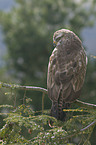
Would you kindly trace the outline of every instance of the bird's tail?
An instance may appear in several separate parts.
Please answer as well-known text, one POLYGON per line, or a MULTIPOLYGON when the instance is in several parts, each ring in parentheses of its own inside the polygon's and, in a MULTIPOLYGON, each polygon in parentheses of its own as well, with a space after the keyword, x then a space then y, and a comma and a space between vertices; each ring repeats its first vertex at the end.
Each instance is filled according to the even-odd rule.
POLYGON ((68 109, 70 105, 71 104, 63 102, 63 104, 58 104, 58 102, 52 102, 51 112, 51 116, 55 117, 57 120, 65 121, 66 117, 66 115, 67 113, 62 110, 64 109, 68 109))

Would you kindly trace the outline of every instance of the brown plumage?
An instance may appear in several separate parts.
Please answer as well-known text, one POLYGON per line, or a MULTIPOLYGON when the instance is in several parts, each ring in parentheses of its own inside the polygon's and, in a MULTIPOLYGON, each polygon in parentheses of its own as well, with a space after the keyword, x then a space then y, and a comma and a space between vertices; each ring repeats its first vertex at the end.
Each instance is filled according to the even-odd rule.
POLYGON ((83 85, 86 72, 86 55, 80 39, 75 35, 72 31, 64 29, 62 29, 57 31, 56 31, 53 36, 53 41, 56 45, 56 46, 51 55, 49 61, 48 69, 47 82, 48 96, 51 100, 52 102, 51 115, 59 120, 60 120, 64 121, 65 119, 66 114, 65 113, 63 110, 63 108, 67 108, 71 105, 69 104, 73 102, 80 96, 81 89, 83 85))

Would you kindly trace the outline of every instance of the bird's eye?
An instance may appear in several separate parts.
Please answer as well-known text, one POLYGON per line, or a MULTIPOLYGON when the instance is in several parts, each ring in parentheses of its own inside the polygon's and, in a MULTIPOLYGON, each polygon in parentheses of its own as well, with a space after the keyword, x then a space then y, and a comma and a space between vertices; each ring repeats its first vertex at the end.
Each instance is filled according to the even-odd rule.
POLYGON ((55 40, 58 42, 61 38, 63 35, 63 33, 61 33, 55 37, 55 40))

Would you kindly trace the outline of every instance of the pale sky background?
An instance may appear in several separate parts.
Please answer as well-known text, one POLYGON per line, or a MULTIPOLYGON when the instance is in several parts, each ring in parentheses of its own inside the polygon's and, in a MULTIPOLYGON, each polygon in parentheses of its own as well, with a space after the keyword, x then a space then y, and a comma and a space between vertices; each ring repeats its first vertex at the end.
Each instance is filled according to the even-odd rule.
POLYGON ((83 39, 83 43, 86 47, 88 52, 88 54, 92 55, 90 54, 95 55, 96 55, 96 24, 95 26, 90 28, 86 28, 82 30, 81 35, 83 39))

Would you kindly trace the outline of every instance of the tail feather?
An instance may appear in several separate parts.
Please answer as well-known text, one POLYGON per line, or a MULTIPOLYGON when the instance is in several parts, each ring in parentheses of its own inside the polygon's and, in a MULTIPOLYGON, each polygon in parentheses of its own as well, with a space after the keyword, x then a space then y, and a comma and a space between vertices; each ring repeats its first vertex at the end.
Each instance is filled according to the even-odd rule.
POLYGON ((65 121, 66 117, 66 115, 67 113, 62 110, 65 109, 69 108, 70 104, 68 103, 63 102, 63 104, 61 105, 57 103, 59 102, 52 102, 51 112, 51 116, 55 117, 57 120, 65 121))

